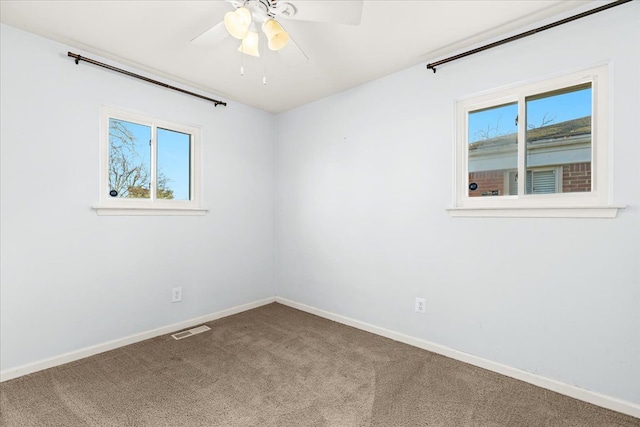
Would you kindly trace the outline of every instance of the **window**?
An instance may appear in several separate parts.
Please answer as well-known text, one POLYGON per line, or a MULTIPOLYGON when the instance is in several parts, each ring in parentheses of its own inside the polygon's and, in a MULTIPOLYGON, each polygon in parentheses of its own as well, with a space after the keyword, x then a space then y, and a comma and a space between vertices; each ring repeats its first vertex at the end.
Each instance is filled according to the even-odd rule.
POLYGON ((199 182, 198 178, 199 154, 199 130, 196 128, 103 107, 101 121, 101 187, 100 204, 96 209, 99 214, 116 215, 200 215, 207 212, 199 207, 199 182))
MULTIPOLYGON (((526 186, 525 194, 549 194, 562 192, 562 167, 558 168, 548 168, 544 169, 538 168, 527 169, 526 186)), ((504 177, 508 179, 506 186, 508 189, 508 194, 513 196, 518 194, 518 171, 509 171, 507 176, 504 177)))
POLYGON ((540 216, 615 217, 618 208, 609 205, 608 185, 607 70, 606 65, 594 69, 541 82, 533 83, 462 100, 457 103, 456 188, 456 206, 448 211, 454 216, 540 216))

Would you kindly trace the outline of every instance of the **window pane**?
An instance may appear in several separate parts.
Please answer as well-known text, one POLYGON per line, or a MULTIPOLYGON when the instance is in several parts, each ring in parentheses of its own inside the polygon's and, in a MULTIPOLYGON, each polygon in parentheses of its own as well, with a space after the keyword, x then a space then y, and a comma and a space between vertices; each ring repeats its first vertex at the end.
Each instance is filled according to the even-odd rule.
POLYGON ((481 196, 499 196, 511 194, 517 194, 517 185, 511 189, 510 181, 516 182, 517 175, 510 173, 517 170, 517 119, 518 111, 517 102, 481 110, 473 111, 468 114, 468 193, 470 197, 481 196))
POLYGON ((527 171, 526 192, 528 194, 541 194, 558 192, 557 179, 556 175, 558 170, 552 169, 550 170, 531 170, 527 171))
POLYGON ((528 194, 555 192, 591 192, 591 159, 592 151, 591 128, 592 94, 591 83, 526 98, 527 125, 526 134, 526 153, 527 179, 526 186, 528 194), (549 167, 554 167, 559 175, 555 188, 550 187, 549 167), (545 176, 549 178, 543 181, 541 172, 536 172, 536 168, 546 168, 545 176))
POLYGON ((157 128, 157 139, 158 143, 157 148, 158 164, 157 177, 158 175, 157 199, 190 200, 190 161, 191 135, 166 129, 157 128))
POLYGON ((109 193, 110 197, 129 198, 139 198, 148 199, 150 195, 150 151, 151 127, 121 120, 109 118, 109 193))

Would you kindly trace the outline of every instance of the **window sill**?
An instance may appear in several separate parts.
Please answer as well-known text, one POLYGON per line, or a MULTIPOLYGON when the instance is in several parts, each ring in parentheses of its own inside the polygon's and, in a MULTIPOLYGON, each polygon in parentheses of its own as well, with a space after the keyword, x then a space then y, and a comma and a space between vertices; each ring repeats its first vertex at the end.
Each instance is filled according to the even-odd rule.
POLYGON ((447 210, 452 217, 496 217, 503 218, 507 217, 514 218, 520 217, 527 218, 615 218, 619 209, 624 209, 626 206, 572 206, 570 207, 464 207, 448 208, 447 210))
POLYGON ((208 211, 207 209, 197 208, 171 207, 123 207, 101 206, 95 206, 91 208, 96 211, 97 215, 104 216, 200 216, 205 215, 208 211))

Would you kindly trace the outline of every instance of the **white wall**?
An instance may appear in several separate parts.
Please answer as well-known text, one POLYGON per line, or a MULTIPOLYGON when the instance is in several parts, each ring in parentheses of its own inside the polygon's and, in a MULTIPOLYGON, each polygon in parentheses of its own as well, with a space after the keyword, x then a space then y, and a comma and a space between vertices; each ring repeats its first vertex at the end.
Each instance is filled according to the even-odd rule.
POLYGON ((276 288, 279 296, 577 386, 640 404, 640 151, 638 120, 640 116, 640 55, 640 3, 634 2, 440 67, 435 75, 421 65, 276 116, 276 288), (444 209, 453 205, 454 103, 458 98, 498 87, 589 67, 607 61, 611 62, 613 202, 629 206, 613 220, 451 218, 444 209), (426 297, 427 315, 414 314, 414 297, 426 297))
POLYGON ((273 152, 274 116, 230 101, 228 107, 214 108, 213 104, 83 63, 76 65, 67 55, 67 46, 3 25, 1 31, 1 243, 0 370, 6 370, 65 353, 273 296, 273 152), (101 104, 113 106, 180 123, 194 124, 202 129, 204 207, 211 211, 203 217, 99 217, 91 208, 99 199, 99 117, 101 104), (170 304, 171 287, 183 286, 183 302, 170 304))
POLYGON ((67 46, 1 25, 1 202, 0 371, 263 298, 276 294, 296 301, 625 400, 640 403, 640 181, 638 127, 640 112, 639 4, 635 2, 441 67, 435 76, 421 65, 275 117, 232 101, 225 109, 83 63, 77 67, 66 55, 67 46), (454 99, 504 85, 591 66, 604 61, 612 63, 612 154, 614 203, 629 205, 615 220, 450 218, 444 209, 452 205, 454 99), (98 120, 102 103, 200 127, 203 135, 204 204, 211 211, 203 217, 99 217, 89 208, 98 201, 98 120), (169 303, 171 286, 184 286, 184 302, 169 303), (427 315, 413 313, 414 297, 427 298, 427 315), (274 169, 276 178, 274 242, 274 169), (249 119, 253 126, 235 126, 249 119))

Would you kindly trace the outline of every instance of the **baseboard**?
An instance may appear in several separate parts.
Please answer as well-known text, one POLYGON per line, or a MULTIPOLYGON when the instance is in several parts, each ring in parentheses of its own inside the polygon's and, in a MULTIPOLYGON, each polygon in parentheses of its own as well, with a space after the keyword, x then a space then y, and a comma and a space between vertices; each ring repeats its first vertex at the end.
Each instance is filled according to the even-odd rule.
POLYGON ((17 378, 21 376, 64 364, 121 347, 225 317, 275 302, 362 330, 420 348, 532 384, 580 400, 635 417, 640 418, 640 405, 581 388, 466 353, 438 344, 393 331, 360 321, 280 297, 271 297, 265 299, 237 306, 214 313, 100 344, 0 372, 0 382, 17 378))
POLYGON ((145 340, 189 328, 196 325, 208 322, 235 314, 265 305, 275 301, 274 297, 273 297, 237 306, 214 313, 202 316, 133 335, 74 351, 36 362, 5 370, 0 372, 0 382, 2 382, 42 370, 61 365, 84 358, 145 340))
POLYGON ((577 399, 583 401, 635 417, 640 419, 640 405, 581 388, 489 360, 453 349, 445 346, 410 336, 320 309, 280 297, 276 297, 275 301, 284 305, 303 311, 362 330, 429 351, 476 366, 510 377, 577 399))

